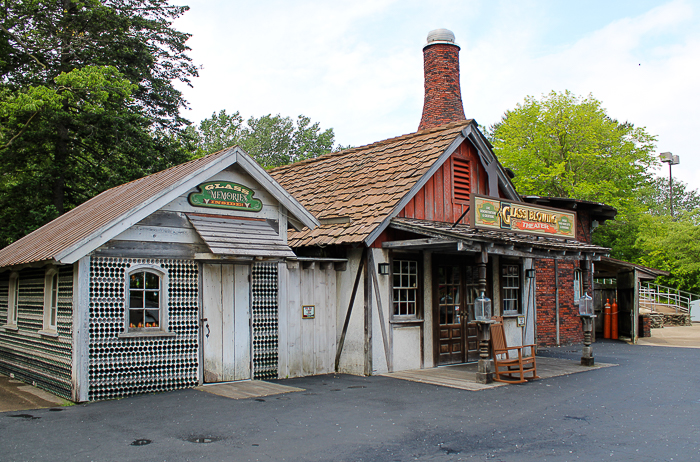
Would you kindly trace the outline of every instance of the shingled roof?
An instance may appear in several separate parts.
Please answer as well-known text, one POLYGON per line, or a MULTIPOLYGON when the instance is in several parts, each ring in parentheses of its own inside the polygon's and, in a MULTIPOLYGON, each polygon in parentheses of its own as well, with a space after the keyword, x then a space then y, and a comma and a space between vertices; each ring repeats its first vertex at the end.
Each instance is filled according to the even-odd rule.
POLYGON ((328 154, 320 157, 273 169, 268 173, 320 220, 321 226, 313 230, 307 229, 289 233, 289 246, 294 247, 356 243, 363 241, 395 212, 400 202, 432 167, 441 156, 456 148, 465 138, 461 134, 464 128, 475 122, 466 120, 382 141, 365 146, 328 154))

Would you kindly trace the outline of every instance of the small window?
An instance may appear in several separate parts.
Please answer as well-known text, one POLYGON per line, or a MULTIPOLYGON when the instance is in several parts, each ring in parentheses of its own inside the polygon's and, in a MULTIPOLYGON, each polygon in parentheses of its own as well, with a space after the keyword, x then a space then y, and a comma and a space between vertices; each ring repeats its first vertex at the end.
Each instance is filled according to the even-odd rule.
POLYGON ((44 331, 55 332, 57 331, 57 315, 59 288, 59 274, 57 268, 51 268, 46 271, 45 277, 44 296, 44 308, 43 327, 44 331))
POLYGON ((139 271, 130 273, 129 280, 129 300, 128 321, 129 329, 147 329, 151 328, 160 329, 161 321, 161 280, 160 275, 149 271, 139 271))
POLYGON ((18 320, 19 298, 19 278, 17 273, 12 273, 9 278, 8 299, 8 304, 7 325, 12 326, 17 326, 18 320))
POLYGON ((577 304, 583 292, 582 287, 582 273, 580 269, 575 269, 574 272, 573 288, 574 290, 574 303, 577 304))
POLYGON ((393 282, 393 312, 394 316, 404 316, 415 317, 418 313, 418 262, 414 260, 395 260, 393 262, 392 272, 393 282))
POLYGON ((166 332, 168 328, 167 321, 167 274, 154 265, 140 265, 131 268, 126 274, 125 295, 126 299, 125 308, 125 330, 126 336, 142 334, 146 335, 166 332))
POLYGON ((521 314, 520 291, 520 266, 516 264, 503 264, 501 267, 501 274, 502 294, 503 314, 521 314))

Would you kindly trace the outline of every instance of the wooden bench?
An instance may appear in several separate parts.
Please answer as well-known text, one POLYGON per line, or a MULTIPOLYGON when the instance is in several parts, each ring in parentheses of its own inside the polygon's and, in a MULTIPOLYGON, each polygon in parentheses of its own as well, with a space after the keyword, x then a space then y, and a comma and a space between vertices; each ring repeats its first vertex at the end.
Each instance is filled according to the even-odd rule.
POLYGON ((509 347, 506 341, 503 324, 502 322, 496 322, 490 327, 493 353, 494 369, 494 381, 509 383, 523 383, 529 380, 538 379, 536 371, 535 345, 531 344, 520 346, 509 347), (523 350, 529 348, 530 352, 529 355, 524 354, 523 350), (532 377, 526 379, 524 375, 531 372, 532 377), (517 351, 517 357, 514 355, 517 351))

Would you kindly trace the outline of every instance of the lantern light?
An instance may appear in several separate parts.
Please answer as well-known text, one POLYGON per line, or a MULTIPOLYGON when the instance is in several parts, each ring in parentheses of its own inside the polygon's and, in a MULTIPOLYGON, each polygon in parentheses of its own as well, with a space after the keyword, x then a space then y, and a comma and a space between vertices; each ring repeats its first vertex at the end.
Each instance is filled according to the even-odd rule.
POLYGON ((476 299, 474 304, 475 314, 475 320, 484 322, 485 321, 490 321, 492 314, 492 303, 490 299, 484 295, 486 294, 482 291, 478 298, 476 299))
POLYGON ((580 316, 593 316, 594 312, 593 311, 593 299, 585 292, 584 295, 580 297, 579 302, 579 312, 580 316))

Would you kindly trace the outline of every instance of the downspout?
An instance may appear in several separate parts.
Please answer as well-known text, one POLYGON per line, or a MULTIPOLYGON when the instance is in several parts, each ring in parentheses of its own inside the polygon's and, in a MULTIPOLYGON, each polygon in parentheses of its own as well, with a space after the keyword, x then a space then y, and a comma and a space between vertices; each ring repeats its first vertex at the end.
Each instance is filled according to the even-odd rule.
POLYGON ((558 260, 556 259, 554 260, 555 282, 555 299, 556 321, 556 345, 560 347, 560 317, 559 294, 559 289, 558 266, 558 260))

